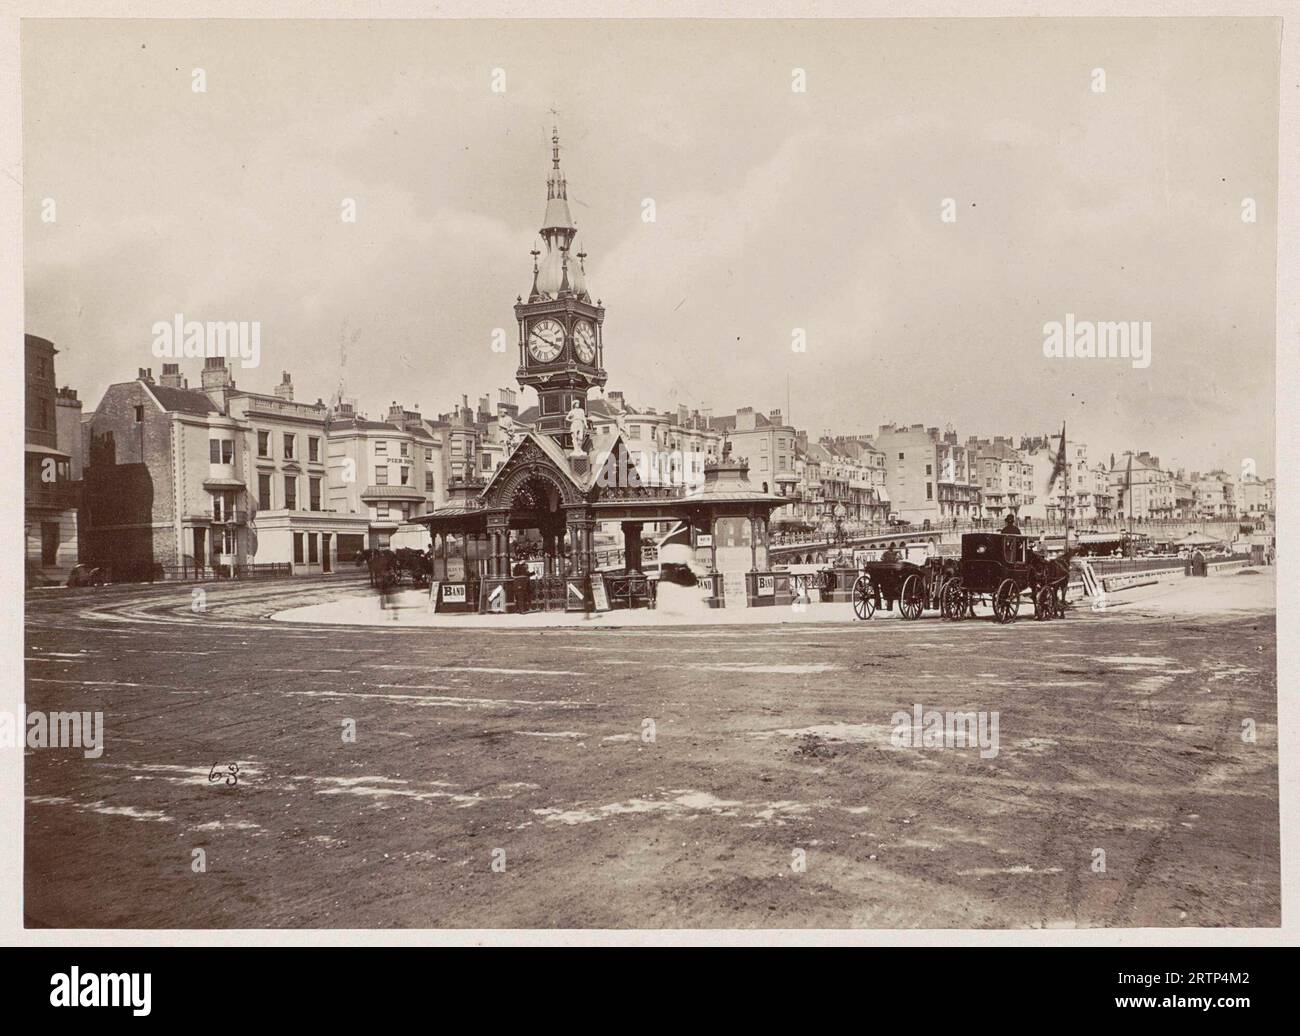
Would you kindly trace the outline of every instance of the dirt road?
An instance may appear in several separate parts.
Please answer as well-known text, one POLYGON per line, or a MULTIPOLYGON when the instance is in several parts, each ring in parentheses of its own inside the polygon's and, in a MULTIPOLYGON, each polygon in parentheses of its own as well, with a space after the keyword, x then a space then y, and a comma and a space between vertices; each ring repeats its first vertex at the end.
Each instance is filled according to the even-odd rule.
POLYGON ((210 588, 205 613, 193 612, 189 587, 44 592, 29 596, 27 709, 104 711, 107 748, 97 760, 69 748, 26 752, 26 923, 40 927, 840 927, 1271 926, 1280 922, 1274 614, 1162 616, 1077 610, 1058 623, 946 622, 515 632, 325 627, 268 622, 269 612, 338 595, 338 582, 210 588), (996 754, 978 747, 898 747, 898 714, 931 711, 997 716, 996 754))

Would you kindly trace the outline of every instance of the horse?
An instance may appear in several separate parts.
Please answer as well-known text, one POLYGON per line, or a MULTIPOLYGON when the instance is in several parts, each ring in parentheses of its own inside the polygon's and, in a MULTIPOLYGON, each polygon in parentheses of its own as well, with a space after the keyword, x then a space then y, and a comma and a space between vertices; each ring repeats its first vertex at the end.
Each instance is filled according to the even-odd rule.
POLYGON ((386 592, 399 583, 401 578, 401 567, 396 554, 388 549, 366 548, 357 553, 356 564, 359 568, 363 563, 368 567, 369 585, 386 592))
POLYGON ((1066 607, 1066 593, 1070 575, 1071 561, 1079 548, 1075 547, 1054 558, 1049 558, 1035 550, 1029 548, 1027 556, 1031 572, 1032 597, 1035 603, 1035 614, 1037 618, 1049 618, 1063 615, 1066 607))

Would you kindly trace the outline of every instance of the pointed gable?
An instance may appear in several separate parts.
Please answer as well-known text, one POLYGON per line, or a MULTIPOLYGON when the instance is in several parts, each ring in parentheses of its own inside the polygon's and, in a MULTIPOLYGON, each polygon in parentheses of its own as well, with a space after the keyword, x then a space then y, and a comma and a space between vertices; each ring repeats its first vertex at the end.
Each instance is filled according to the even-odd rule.
POLYGON ((613 439, 605 446, 595 452, 588 478, 588 488, 595 486, 609 488, 619 485, 619 471, 625 471, 632 466, 630 454, 621 434, 616 433, 613 439))
POLYGON ((480 496, 487 507, 509 507, 509 497, 521 480, 531 475, 549 472, 561 488, 562 495, 570 502, 585 499, 588 487, 585 479, 575 475, 562 448, 548 435, 527 431, 485 487, 480 496))

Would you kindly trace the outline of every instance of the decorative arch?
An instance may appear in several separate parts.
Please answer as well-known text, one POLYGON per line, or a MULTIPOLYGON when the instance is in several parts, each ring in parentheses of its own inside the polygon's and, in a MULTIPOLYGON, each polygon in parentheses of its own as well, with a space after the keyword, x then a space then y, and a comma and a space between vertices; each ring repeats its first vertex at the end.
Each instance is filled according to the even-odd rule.
POLYGON ((489 499, 485 502, 488 508, 508 509, 512 507, 516 494, 528 481, 537 480, 548 483, 558 491, 561 506, 582 504, 584 500, 573 483, 539 458, 521 464, 514 470, 508 473, 492 490, 489 499))

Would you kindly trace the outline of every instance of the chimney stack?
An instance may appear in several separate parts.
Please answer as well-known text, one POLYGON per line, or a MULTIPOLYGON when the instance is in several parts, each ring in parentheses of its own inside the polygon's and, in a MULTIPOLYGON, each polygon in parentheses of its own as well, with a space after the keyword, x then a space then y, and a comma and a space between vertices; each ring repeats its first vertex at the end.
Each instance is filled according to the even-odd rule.
POLYGON ((180 374, 179 363, 164 363, 162 367, 159 382, 161 386, 165 387, 182 389, 187 388, 187 381, 180 374))
POLYGON ((293 401, 294 395, 290 372, 282 371, 282 381, 275 388, 274 392, 277 397, 286 401, 293 401))
POLYGON ((226 403, 228 394, 235 386, 224 357, 206 357, 201 374, 201 385, 203 390, 220 413, 226 413, 226 403))

